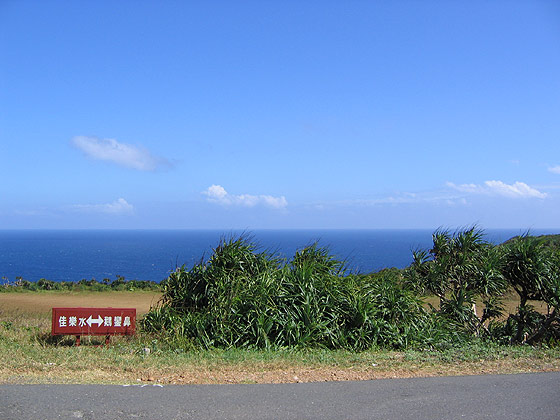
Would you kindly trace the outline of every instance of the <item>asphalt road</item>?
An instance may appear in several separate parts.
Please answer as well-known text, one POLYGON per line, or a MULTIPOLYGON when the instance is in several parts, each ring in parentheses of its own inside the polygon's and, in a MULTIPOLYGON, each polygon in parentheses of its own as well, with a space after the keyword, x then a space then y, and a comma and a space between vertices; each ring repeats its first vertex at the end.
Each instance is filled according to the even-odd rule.
POLYGON ((376 419, 399 420, 478 419, 506 420, 519 419, 560 420, 560 372, 551 373, 381 380, 375 381, 264 385, 133 386, 93 385, 0 385, 0 420, 83 419, 201 419, 376 419))

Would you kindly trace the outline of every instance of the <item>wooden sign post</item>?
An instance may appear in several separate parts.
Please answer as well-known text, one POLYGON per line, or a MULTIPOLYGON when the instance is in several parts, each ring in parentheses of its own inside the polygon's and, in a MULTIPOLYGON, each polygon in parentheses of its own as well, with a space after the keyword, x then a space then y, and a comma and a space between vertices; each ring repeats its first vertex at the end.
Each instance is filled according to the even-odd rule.
POLYGON ((80 337, 83 335, 102 335, 106 336, 106 344, 108 344, 111 335, 134 335, 136 324, 136 308, 78 308, 52 308, 52 335, 76 335, 76 345, 80 346, 80 337))

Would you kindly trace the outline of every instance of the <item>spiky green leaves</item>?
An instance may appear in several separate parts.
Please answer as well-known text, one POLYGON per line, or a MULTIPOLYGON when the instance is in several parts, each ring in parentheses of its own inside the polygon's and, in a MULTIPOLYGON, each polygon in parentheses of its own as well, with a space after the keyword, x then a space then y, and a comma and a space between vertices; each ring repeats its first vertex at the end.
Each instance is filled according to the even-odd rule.
POLYGON ((367 349, 374 346, 405 347, 414 342, 427 321, 427 315, 418 299, 402 284, 398 270, 369 275, 347 275, 343 263, 332 256, 327 249, 314 244, 299 250, 291 261, 285 263, 267 252, 259 252, 246 236, 221 242, 208 261, 199 263, 189 271, 183 266, 172 272, 166 284, 160 306, 147 314, 143 325, 150 331, 163 331, 188 337, 197 345, 208 347, 250 347, 267 348, 317 346, 331 348, 367 349))
POLYGON ((499 297, 505 290, 507 285, 500 271, 500 256, 493 245, 485 240, 483 232, 475 228, 471 228, 453 233, 445 230, 438 230, 433 235, 433 247, 428 251, 418 251, 414 253, 414 261, 406 271, 408 282, 421 292, 436 295, 440 300, 440 307, 438 313, 446 317, 458 326, 472 332, 477 333, 487 319, 500 315, 497 310, 499 297), (474 309, 477 299, 488 301, 493 296, 493 310, 488 312, 482 317, 478 317, 474 309))

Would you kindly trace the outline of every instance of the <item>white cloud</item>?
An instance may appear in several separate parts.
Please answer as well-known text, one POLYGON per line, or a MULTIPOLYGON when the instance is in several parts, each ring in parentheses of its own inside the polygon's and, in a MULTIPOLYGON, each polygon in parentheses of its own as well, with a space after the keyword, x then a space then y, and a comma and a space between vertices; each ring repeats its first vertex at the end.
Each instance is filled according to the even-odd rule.
POLYGON ((512 184, 507 184, 501 181, 491 180, 489 181, 485 181, 484 184, 465 184, 457 185, 451 182, 445 183, 449 187, 464 193, 475 194, 495 195, 513 198, 544 198, 548 195, 522 182, 516 182, 512 184))
POLYGON ((284 196, 276 197, 268 195, 251 195, 247 194, 237 195, 229 194, 221 185, 212 185, 207 189, 201 193, 207 196, 208 201, 228 206, 229 205, 233 205, 249 207, 253 207, 258 205, 262 205, 277 209, 285 208, 288 204, 286 199, 284 196))
POLYGON ((86 204, 74 205, 72 208, 77 211, 85 212, 100 213, 118 215, 126 214, 130 214, 134 211, 134 207, 130 204, 123 198, 120 198, 115 201, 111 203, 103 204, 86 204))
POLYGON ((143 171, 153 171, 159 168, 172 166, 170 162, 166 159, 152 155, 147 149, 129 144, 119 142, 113 139, 100 139, 95 137, 77 136, 70 140, 72 144, 83 152, 87 156, 94 159, 108 161, 124 167, 130 168, 143 171))
POLYGON ((560 174, 560 165, 556 165, 558 166, 550 167, 549 166, 548 171, 556 174, 560 174))
POLYGON ((206 191, 202 192, 209 197, 209 200, 220 201, 227 200, 228 193, 227 192, 222 186, 218 185, 211 185, 206 191))

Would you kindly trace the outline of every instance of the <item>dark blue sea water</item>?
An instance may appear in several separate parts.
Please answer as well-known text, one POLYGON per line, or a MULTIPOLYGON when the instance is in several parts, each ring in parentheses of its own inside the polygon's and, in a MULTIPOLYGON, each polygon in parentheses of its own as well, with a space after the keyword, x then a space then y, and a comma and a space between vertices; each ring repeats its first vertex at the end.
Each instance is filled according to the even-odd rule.
MULTIPOLYGON (((128 279, 161 281, 178 265, 184 264, 189 268, 204 257, 208 258, 223 236, 228 237, 242 233, 234 231, 197 230, 0 230, 0 276, 12 282, 18 276, 33 281, 43 278, 56 281, 76 281, 95 278, 100 281, 106 278, 114 280, 118 274, 128 279)), ((404 268, 411 263, 413 250, 430 247, 433 230, 256 230, 249 233, 260 247, 289 259, 299 249, 316 241, 322 246, 327 246, 335 256, 346 261, 350 271, 366 273, 390 267, 404 268)), ((487 239, 495 243, 500 243, 524 231, 511 230, 486 230, 487 239)), ((533 230, 532 235, 560 233, 560 230, 533 230)))

